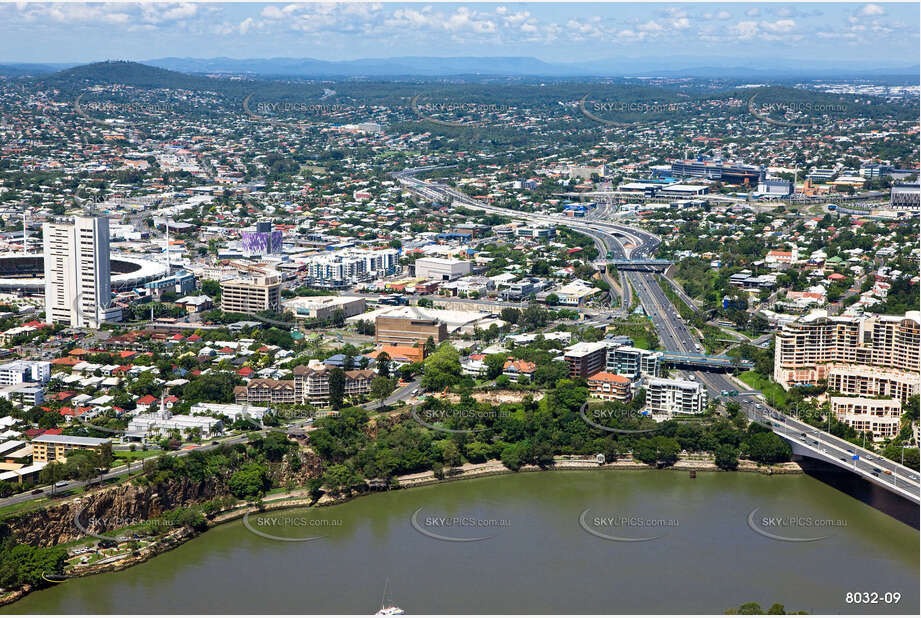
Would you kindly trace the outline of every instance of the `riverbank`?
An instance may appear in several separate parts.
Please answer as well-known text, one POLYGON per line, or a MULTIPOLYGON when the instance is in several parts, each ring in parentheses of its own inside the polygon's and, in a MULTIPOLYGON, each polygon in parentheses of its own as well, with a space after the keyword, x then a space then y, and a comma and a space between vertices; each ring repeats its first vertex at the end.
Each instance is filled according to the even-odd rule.
MULTIPOLYGON (((373 492, 356 493, 346 496, 321 496, 317 501, 305 488, 271 496, 261 503, 246 503, 237 505, 208 517, 207 527, 199 533, 187 527, 174 530, 141 549, 127 550, 123 558, 111 559, 103 563, 82 564, 72 567, 65 573, 69 579, 123 570, 138 565, 175 548, 209 530, 252 514, 286 509, 320 507, 341 504, 373 492)), ((654 470, 658 468, 626 458, 603 464, 590 460, 571 458, 559 458, 552 467, 544 468, 533 465, 522 466, 517 472, 509 469, 497 460, 476 464, 468 463, 449 471, 440 478, 430 471, 396 477, 398 489, 429 486, 461 480, 512 474, 566 470, 654 470)), ((737 471, 767 475, 784 474, 803 474, 798 463, 792 462, 763 467, 751 461, 741 460, 737 471)), ((686 456, 664 470, 720 473, 712 458, 701 456, 686 456)), ((0 606, 16 602, 31 592, 31 586, 9 591, 0 598, 0 606)), ((114 536, 118 531, 108 533, 114 536)))

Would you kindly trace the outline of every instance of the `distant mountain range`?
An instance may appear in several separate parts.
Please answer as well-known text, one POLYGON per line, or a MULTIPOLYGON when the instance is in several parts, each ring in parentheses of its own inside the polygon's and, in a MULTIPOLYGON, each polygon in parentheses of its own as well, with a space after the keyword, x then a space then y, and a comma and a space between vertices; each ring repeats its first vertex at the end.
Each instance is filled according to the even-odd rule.
MULTIPOLYGON (((340 78, 457 77, 462 76, 583 78, 616 77, 650 77, 771 80, 849 78, 914 77, 916 83, 920 65, 882 67, 872 62, 839 62, 804 60, 734 58, 731 66, 720 66, 715 58, 686 56, 663 58, 621 58, 563 63, 549 63, 533 57, 410 57, 330 61, 308 58, 237 59, 221 57, 204 59, 171 57, 140 61, 143 65, 189 74, 247 75, 265 77, 340 78)), ((75 67, 78 63, 0 63, 0 75, 8 77, 37 76, 75 67)))

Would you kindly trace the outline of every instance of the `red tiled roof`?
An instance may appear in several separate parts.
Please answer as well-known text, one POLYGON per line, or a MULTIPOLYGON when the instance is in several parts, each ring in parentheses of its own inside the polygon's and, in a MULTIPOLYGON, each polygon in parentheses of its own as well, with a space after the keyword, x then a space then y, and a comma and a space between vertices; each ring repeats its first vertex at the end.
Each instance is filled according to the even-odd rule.
POLYGON ((595 381, 608 382, 612 383, 629 384, 630 380, 627 377, 603 371, 592 375, 587 378, 588 382, 595 381))

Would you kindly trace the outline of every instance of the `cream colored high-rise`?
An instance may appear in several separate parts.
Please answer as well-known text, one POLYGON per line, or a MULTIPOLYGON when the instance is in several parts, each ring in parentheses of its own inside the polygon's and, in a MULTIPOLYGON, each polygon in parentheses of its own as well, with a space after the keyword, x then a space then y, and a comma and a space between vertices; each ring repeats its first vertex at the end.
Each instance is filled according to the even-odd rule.
POLYGON ((795 322, 785 325, 777 336, 775 350, 774 379, 786 388, 799 383, 814 384, 820 380, 828 380, 830 389, 851 394, 892 396, 903 400, 918 390, 919 360, 921 356, 921 312, 911 311, 902 316, 875 315, 862 317, 846 316, 829 317, 826 311, 818 310, 795 322), (859 382, 865 385, 857 390, 855 377, 867 378, 859 382), (884 392, 878 392, 874 385, 887 385, 884 392))
POLYGON ((111 306, 111 289, 109 231, 108 221, 105 217, 77 216, 73 224, 45 223, 43 229, 46 320, 51 323, 66 324, 71 326, 97 328, 104 322, 120 321, 121 310, 111 306))

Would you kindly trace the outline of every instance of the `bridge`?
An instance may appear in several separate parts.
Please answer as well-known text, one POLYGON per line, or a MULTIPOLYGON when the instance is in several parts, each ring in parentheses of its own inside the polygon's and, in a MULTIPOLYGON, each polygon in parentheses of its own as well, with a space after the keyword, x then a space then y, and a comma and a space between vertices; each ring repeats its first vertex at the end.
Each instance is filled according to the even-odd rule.
POLYGON ((720 369, 724 370, 733 369, 742 369, 747 370, 754 368, 754 362, 744 359, 736 359, 728 356, 720 355, 709 355, 680 352, 664 352, 661 360, 676 366, 691 368, 714 369, 720 369))
POLYGON ((636 259, 634 260, 614 260, 610 262, 617 270, 652 271, 663 271, 673 264, 672 261, 659 259, 636 259))
POLYGON ((917 504, 921 504, 921 491, 919 491, 919 476, 917 472, 898 463, 891 461, 779 412, 757 405, 746 410, 752 420, 767 426, 789 444, 794 455, 816 459, 853 473, 876 485, 917 504))

